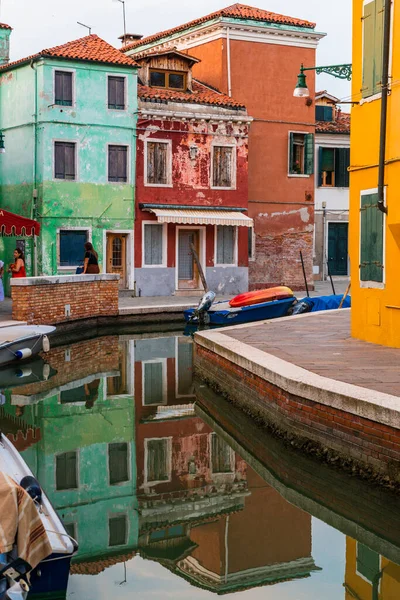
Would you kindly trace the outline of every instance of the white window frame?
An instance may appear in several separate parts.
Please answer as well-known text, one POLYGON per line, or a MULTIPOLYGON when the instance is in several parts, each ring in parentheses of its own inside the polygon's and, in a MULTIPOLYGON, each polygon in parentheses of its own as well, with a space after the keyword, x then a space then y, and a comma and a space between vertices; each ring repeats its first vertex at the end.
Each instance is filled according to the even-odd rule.
POLYGON ((70 139, 52 138, 52 178, 54 182, 61 182, 76 183, 80 181, 79 175, 80 175, 78 167, 79 167, 79 162, 78 158, 79 152, 79 142, 76 140, 70 139), (68 143, 75 144, 75 179, 71 180, 72 179, 61 179, 55 177, 55 143, 68 143))
POLYGON ((73 450, 62 451, 64 452, 58 452, 54 454, 54 489, 56 493, 64 493, 72 491, 79 490, 81 486, 80 458, 80 454, 81 448, 77 448, 73 450), (69 452, 76 452, 76 459, 77 467, 76 471, 77 477, 77 488, 70 488, 62 490, 57 489, 57 457, 69 452))
POLYGON ((234 267, 238 265, 238 227, 234 225, 233 255, 234 261, 233 263, 217 263, 218 249, 218 225, 214 225, 214 263, 215 267, 234 267))
POLYGON ((144 485, 146 487, 152 487, 161 484, 170 482, 172 478, 172 437, 161 437, 157 438, 144 438, 144 485), (147 461, 148 457, 148 442, 155 440, 167 440, 167 463, 168 479, 156 481, 148 481, 147 461))
MULTIPOLYGON (((386 214, 383 213, 383 255, 382 259, 383 265, 383 282, 369 281, 362 281, 360 277, 360 266, 358 269, 358 276, 360 288, 373 289, 385 289, 386 285, 386 261, 385 263, 386 255, 386 214)), ((361 200, 362 196, 374 194, 378 194, 378 188, 371 188, 373 189, 363 190, 360 191, 359 218, 359 255, 358 264, 361 265, 361 200)), ((384 190, 385 200, 385 206, 386 204, 386 186, 384 190)))
POLYGON ((154 138, 147 138, 144 142, 144 163, 143 170, 144 168, 143 178, 145 187, 173 188, 172 175, 172 140, 168 139, 154 138), (147 179, 148 153, 148 143, 162 143, 168 145, 167 150, 167 184, 162 184, 150 183, 147 179))
POLYGON ((126 143, 112 142, 107 142, 106 147, 106 183, 109 185, 113 185, 117 186, 124 185, 131 185, 132 174, 131 161, 131 145, 126 143), (127 182, 115 182, 109 181, 109 150, 110 146, 119 146, 127 148, 127 182))
POLYGON ((167 223, 161 223, 157 221, 142 221, 142 268, 166 268, 167 266, 167 223), (145 262, 145 225, 155 225, 162 226, 162 263, 157 265, 147 265, 145 262))
MULTIPOLYGON (((129 97, 128 92, 128 76, 125 74, 106 72, 106 91, 105 95, 106 99, 106 109, 113 114, 118 113, 122 114, 128 112, 128 101, 129 97), (116 77, 125 79, 124 90, 124 103, 125 109, 117 109, 109 108, 108 103, 109 105, 108 90, 108 81, 109 77, 116 77)), ((113 145, 115 144, 110 144, 113 145)), ((119 144, 122 145, 124 144, 119 144)))
MULTIPOLYGON (((53 67, 53 106, 58 108, 59 106, 61 109, 70 110, 76 108, 76 69, 67 68, 61 67, 53 67), (55 84, 55 76, 56 72, 67 72, 72 73, 72 106, 60 105, 56 103, 55 92, 56 85, 55 84)), ((63 140, 55 140, 58 141, 65 141, 63 140)))
POLYGON ((254 226, 248 229, 252 230, 251 231, 251 237, 252 235, 251 242, 251 256, 248 257, 249 262, 255 262, 256 258, 256 236, 254 226))
POLYGON ((211 147, 211 153, 210 176, 210 189, 217 190, 236 190, 237 182, 237 145, 235 144, 218 143, 214 142, 211 147), (213 177, 214 155, 214 147, 220 147, 233 148, 232 157, 232 182, 230 187, 214 186, 213 183, 213 177))
POLYGON ((168 401, 167 392, 167 361, 166 357, 161 359, 156 359, 152 360, 142 361, 142 406, 146 407, 157 406, 162 406, 167 405, 168 401), (162 401, 149 404, 145 403, 145 364, 150 364, 160 363, 162 366, 162 401))
POLYGON ((123 441, 121 442, 111 442, 107 443, 107 455, 106 459, 107 463, 108 486, 112 488, 117 488, 115 487, 123 486, 130 482, 132 478, 131 455, 132 451, 130 442, 123 441), (110 483, 110 476, 109 453, 109 446, 113 443, 127 443, 127 455, 128 459, 127 462, 128 478, 126 481, 113 484, 110 483))
MULTIPOLYGON (((305 136, 314 132, 308 131, 289 130, 288 135, 288 157, 287 176, 290 178, 309 178, 313 175, 304 173, 302 174, 290 173, 290 134, 301 134, 305 136)), ((305 153, 305 145, 304 148, 304 161, 306 160, 305 153)), ((314 139, 314 147, 315 149, 315 137, 314 139)), ((314 149, 314 154, 315 154, 315 150, 314 149)), ((315 160, 315 156, 314 157, 314 162, 315 160)))
MULTIPOLYGON (((87 242, 92 242, 92 227, 87 227, 81 226, 83 227, 74 226, 76 227, 63 227, 57 228, 56 234, 57 238, 57 270, 66 271, 70 271, 77 268, 79 265, 64 266, 60 266, 60 231, 85 231, 88 233, 87 238, 87 242)), ((82 251, 82 263, 84 259, 84 248, 82 251)))

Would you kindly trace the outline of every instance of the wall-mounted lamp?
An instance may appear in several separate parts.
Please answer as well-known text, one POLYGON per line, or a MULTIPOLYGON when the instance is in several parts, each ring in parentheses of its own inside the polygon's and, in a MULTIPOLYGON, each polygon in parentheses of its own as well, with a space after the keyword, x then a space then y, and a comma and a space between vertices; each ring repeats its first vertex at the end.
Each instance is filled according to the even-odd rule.
POLYGON ((296 86, 293 95, 300 98, 310 96, 309 90, 307 86, 305 71, 315 71, 317 75, 322 73, 329 74, 337 78, 350 81, 352 76, 352 65, 350 64, 334 65, 330 66, 304 67, 302 63, 296 86))
POLYGON ((0 153, 3 154, 5 153, 5 139, 4 135, 0 130, 0 153))

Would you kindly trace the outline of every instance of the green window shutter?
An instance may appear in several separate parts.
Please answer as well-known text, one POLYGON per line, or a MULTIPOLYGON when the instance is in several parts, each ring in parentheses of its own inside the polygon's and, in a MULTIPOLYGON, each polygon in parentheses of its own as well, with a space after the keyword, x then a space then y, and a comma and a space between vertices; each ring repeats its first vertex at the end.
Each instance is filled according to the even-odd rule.
POLYGON ((318 150, 318 187, 321 187, 323 182, 322 176, 323 166, 323 160, 324 148, 320 146, 318 150))
POLYGON ((365 578, 373 584, 375 582, 380 571, 380 557, 377 553, 361 543, 357 542, 357 572, 361 574, 365 578))
POLYGON ((289 174, 295 173, 294 172, 293 168, 294 154, 294 134, 290 132, 289 137, 289 161, 288 170, 289 174))
POLYGON ((368 281, 383 282, 383 241, 384 215, 378 208, 378 194, 371 194, 361 196, 361 234, 360 277, 361 281, 368 281))
POLYGON ((382 86, 383 47, 384 10, 384 0, 375 0, 375 19, 374 54, 374 66, 373 89, 374 94, 381 92, 382 86))
POLYGON ((306 134, 305 137, 305 174, 310 175, 314 173, 314 134, 306 134))
POLYGON ((350 148, 336 148, 335 151, 335 187, 349 187, 349 173, 348 171, 350 155, 350 148))
POLYGON ((374 94, 374 65, 375 43, 375 27, 376 5, 375 0, 364 5, 363 28, 363 72, 362 93, 363 99, 374 94))

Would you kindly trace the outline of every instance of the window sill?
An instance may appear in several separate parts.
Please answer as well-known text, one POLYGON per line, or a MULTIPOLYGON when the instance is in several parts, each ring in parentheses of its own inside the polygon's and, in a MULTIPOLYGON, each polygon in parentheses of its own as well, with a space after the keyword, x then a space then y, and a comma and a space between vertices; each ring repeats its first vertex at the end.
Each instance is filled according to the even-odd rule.
POLYGON ((154 265, 150 265, 142 264, 142 268, 148 269, 161 268, 167 268, 167 265, 165 264, 154 265))
POLYGON ((290 178, 310 178, 311 176, 311 174, 293 174, 289 173, 287 176, 290 178))
POLYGON ((231 264, 227 264, 223 263, 225 264, 216 264, 215 263, 214 268, 226 268, 230 267, 230 268, 239 266, 235 263, 231 264))
POLYGON ((381 99, 382 95, 382 93, 380 92, 375 94, 374 94, 366 98, 362 98, 359 103, 359 106, 381 99))
POLYGON ((214 190, 227 191, 234 191, 237 189, 236 186, 230 187, 214 186, 210 186, 210 189, 214 190))
POLYGON ((144 185, 146 187, 150 187, 167 188, 173 188, 173 184, 159 184, 149 183, 145 182, 144 185))
POLYGON ((360 288, 365 289, 385 289, 385 283, 381 282, 371 281, 360 281, 360 288))
POLYGON ((109 111, 114 112, 119 112, 119 113, 123 112, 127 112, 128 108, 127 107, 123 108, 117 108, 107 107, 109 111))

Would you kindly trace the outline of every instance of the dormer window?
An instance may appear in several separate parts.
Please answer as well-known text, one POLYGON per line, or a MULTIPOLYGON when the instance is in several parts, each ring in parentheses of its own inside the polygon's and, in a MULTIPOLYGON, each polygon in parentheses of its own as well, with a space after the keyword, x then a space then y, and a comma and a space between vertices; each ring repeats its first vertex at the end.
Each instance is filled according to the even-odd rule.
POLYGON ((160 70, 150 69, 150 87, 161 87, 169 89, 180 90, 184 90, 186 87, 186 73, 182 72, 160 70))

